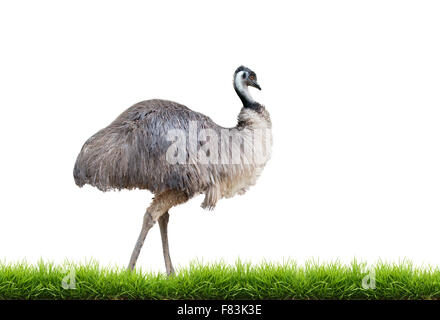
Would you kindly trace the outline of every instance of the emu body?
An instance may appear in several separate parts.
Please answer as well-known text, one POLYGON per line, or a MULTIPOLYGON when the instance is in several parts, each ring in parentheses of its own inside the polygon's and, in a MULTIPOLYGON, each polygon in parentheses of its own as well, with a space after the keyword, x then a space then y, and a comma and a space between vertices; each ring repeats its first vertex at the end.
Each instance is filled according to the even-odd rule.
MULTIPOLYGON (((129 269, 133 269, 148 231, 155 223, 159 222, 167 275, 174 272, 170 257, 167 236, 168 212, 172 207, 185 202, 199 194, 206 194, 201 207, 213 210, 218 200, 243 193, 255 183, 270 156, 271 136, 264 152, 263 161, 258 161, 239 150, 254 147, 253 133, 257 130, 264 130, 266 134, 270 134, 271 122, 269 114, 263 106, 253 100, 248 91, 248 85, 259 88, 254 71, 244 67, 239 67, 234 74, 234 87, 244 105, 238 116, 238 124, 232 128, 225 128, 216 124, 208 117, 175 102, 164 100, 148 100, 135 104, 124 112, 107 127, 99 131, 85 142, 77 158, 74 169, 74 178, 77 185, 81 187, 86 184, 92 185, 103 191, 139 188, 150 190, 155 196, 145 213, 141 231, 129 263, 129 269), (209 151, 218 153, 216 158, 219 162, 200 163, 196 157, 197 153, 185 149, 185 161, 181 163, 171 163, 167 157, 167 153, 173 143, 169 136, 171 130, 189 131, 195 122, 198 130, 206 130, 219 136, 230 133, 232 137, 239 138, 220 142, 220 147, 209 151), (225 158, 225 150, 239 152, 238 162, 219 161, 225 158)), ((197 147, 203 147, 204 141, 197 141, 197 147)))

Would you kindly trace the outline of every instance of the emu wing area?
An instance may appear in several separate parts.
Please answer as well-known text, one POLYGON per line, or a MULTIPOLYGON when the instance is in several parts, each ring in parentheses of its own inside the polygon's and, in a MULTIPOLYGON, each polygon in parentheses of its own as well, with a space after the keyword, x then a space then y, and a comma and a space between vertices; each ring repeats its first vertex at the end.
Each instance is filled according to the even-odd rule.
POLYGON ((190 121, 197 121, 198 128, 210 128, 216 130, 222 129, 205 115, 195 112, 184 106, 174 102, 163 100, 149 100, 135 104, 124 112, 111 124, 98 132, 86 141, 77 158, 74 169, 74 176, 76 184, 81 187, 85 184, 89 184, 103 191, 118 189, 147 189, 156 194, 172 189, 182 191, 191 196, 206 189, 212 181, 202 178, 196 165, 184 164, 170 164, 166 159, 166 153, 172 142, 167 140, 167 134, 170 129, 181 129, 188 133, 190 121))

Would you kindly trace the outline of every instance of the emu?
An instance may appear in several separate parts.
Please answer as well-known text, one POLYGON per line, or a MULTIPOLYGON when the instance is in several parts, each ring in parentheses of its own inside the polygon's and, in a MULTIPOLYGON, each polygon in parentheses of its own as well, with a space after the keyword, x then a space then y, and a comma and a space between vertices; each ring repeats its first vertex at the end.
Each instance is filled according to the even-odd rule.
POLYGON ((153 193, 154 197, 144 216, 141 230, 129 262, 128 269, 133 270, 148 232, 157 221, 159 224, 166 270, 168 276, 174 273, 169 251, 167 228, 170 208, 186 202, 198 194, 205 194, 202 208, 213 209, 218 200, 246 192, 256 181, 270 157, 272 141, 270 117, 264 106, 254 100, 247 89, 253 87, 261 91, 255 72, 241 65, 234 73, 233 86, 243 105, 238 117, 238 124, 232 128, 225 128, 218 125, 208 117, 175 102, 157 99, 140 102, 127 109, 108 126, 99 131, 85 142, 77 158, 73 172, 75 183, 80 187, 88 184, 102 191, 128 189, 147 189, 153 193), (198 132, 206 131, 203 137, 191 142, 191 132, 194 128, 198 132), (183 132, 185 135, 178 145, 175 132, 183 132), (227 136, 218 143, 218 136, 227 136), (235 154, 233 162, 230 158, 230 154, 235 154), (176 161, 176 154, 181 156, 176 161))

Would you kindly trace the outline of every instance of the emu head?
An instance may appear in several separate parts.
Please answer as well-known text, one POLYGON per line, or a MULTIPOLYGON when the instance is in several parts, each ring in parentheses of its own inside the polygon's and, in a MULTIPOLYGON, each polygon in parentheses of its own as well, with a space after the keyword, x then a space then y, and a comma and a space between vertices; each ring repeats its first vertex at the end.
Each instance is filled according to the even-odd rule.
POLYGON ((244 107, 254 108, 259 104, 253 99, 248 90, 249 86, 257 88, 258 90, 262 90, 257 81, 257 77, 254 71, 244 66, 239 66, 236 70, 234 74, 234 80, 233 84, 236 92, 240 98, 243 103, 244 107))
POLYGON ((239 66, 236 70, 234 74, 234 84, 244 86, 251 86, 257 88, 258 90, 262 90, 258 83, 256 73, 250 69, 244 66, 239 66))

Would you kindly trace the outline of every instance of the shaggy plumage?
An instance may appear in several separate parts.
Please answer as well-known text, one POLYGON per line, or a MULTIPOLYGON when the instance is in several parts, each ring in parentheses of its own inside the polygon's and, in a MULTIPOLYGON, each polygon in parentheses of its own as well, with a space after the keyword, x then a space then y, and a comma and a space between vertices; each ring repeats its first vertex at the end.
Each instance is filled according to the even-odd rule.
POLYGON ((78 186, 89 184, 98 188, 103 191, 114 189, 147 189, 156 194, 171 189, 181 190, 190 195, 200 188, 200 179, 190 166, 173 165, 166 161, 166 153, 172 142, 167 140, 167 133, 173 129, 189 130, 189 121, 195 121, 203 127, 218 127, 211 119, 180 104, 164 100, 148 100, 136 104, 129 108, 107 127, 101 130, 87 140, 78 156, 74 170, 75 181, 78 186))
MULTIPOLYGON (((227 129, 219 126, 206 116, 177 103, 164 100, 148 100, 136 104, 125 111, 107 127, 99 131, 86 141, 77 159, 74 169, 74 176, 76 184, 81 187, 85 184, 89 184, 103 191, 115 189, 147 189, 156 195, 168 190, 176 190, 181 191, 189 198, 200 193, 206 193, 203 207, 212 209, 221 197, 229 197, 240 191, 243 192, 248 186, 253 185, 262 168, 250 159, 249 163, 231 164, 211 163, 202 165, 195 160, 190 159, 191 153, 187 152, 187 159, 185 164, 178 163, 174 164, 168 162, 166 158, 167 151, 173 142, 168 140, 167 135, 170 130, 179 129, 189 133, 190 121, 196 121, 198 130, 205 129, 215 130, 219 138, 226 129, 242 135, 240 143, 252 143, 252 137, 243 136, 252 134, 251 129, 270 128, 271 124, 267 111, 261 106, 258 111, 244 107, 239 114, 237 127, 227 129)), ((222 148, 218 147, 220 161, 222 148)), ((199 148, 204 143, 199 142, 199 148)), ((230 145, 228 149, 236 147, 230 145)))

